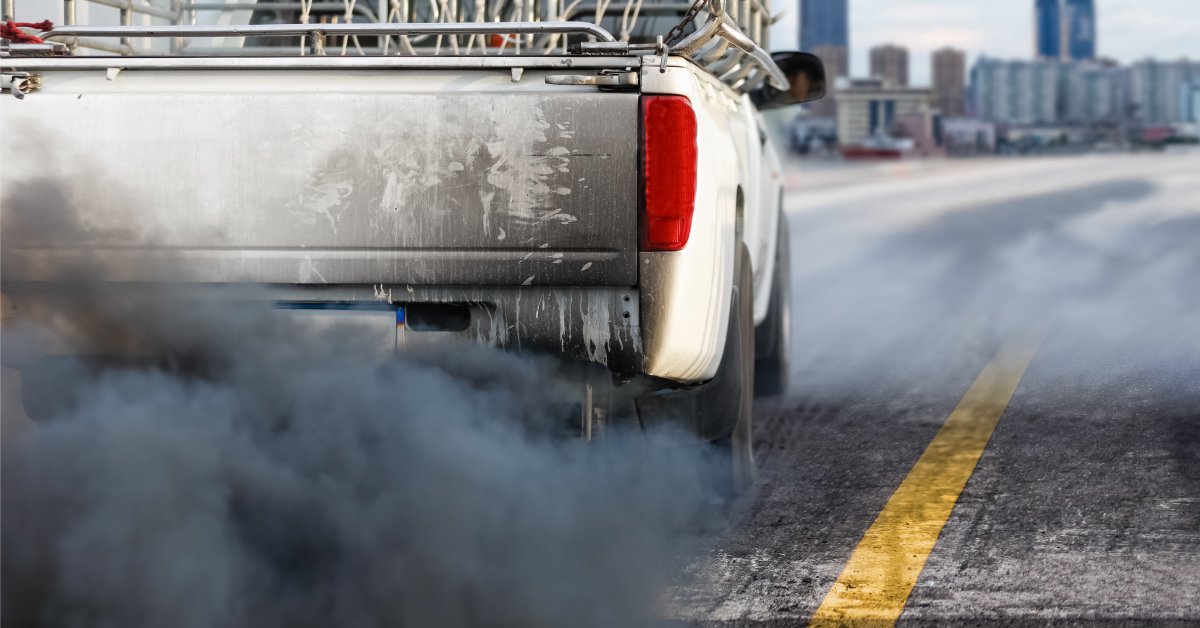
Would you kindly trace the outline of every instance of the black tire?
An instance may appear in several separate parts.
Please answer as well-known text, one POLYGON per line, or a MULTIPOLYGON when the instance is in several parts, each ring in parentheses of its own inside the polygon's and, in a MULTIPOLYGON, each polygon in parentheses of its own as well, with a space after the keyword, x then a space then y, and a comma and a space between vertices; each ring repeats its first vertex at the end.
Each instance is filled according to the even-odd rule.
POLYGON ((755 483, 756 473, 753 451, 753 406, 755 374, 753 308, 752 288, 753 280, 749 253, 744 244, 739 244, 739 257, 735 266, 735 282, 731 316, 737 317, 731 322, 725 348, 726 352, 734 352, 735 360, 723 362, 722 367, 736 369, 740 384, 738 391, 737 417, 733 432, 727 437, 715 441, 725 473, 721 474, 722 492, 729 491, 728 496, 735 496, 749 489, 755 483))
POLYGON ((755 328, 755 376, 754 385, 755 395, 760 397, 777 396, 785 393, 788 385, 791 332, 791 277, 790 232, 785 215, 781 212, 779 218, 774 276, 772 277, 770 303, 766 319, 755 328))

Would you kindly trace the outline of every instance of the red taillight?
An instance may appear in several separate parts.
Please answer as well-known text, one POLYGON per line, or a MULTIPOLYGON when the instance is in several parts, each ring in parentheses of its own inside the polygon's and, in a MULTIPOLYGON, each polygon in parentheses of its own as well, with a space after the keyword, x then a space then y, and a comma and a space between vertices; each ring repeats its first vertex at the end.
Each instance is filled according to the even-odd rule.
POLYGON ((694 208, 697 170, 696 117, 688 99, 681 96, 643 96, 641 100, 643 133, 642 157, 643 169, 644 208, 641 226, 641 248, 646 251, 674 251, 682 249, 689 239, 694 208))

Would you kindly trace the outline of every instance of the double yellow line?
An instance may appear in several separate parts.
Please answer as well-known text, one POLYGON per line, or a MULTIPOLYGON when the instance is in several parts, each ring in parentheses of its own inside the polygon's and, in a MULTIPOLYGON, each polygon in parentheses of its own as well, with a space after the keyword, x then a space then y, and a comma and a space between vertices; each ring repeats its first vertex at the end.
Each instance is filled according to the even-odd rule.
POLYGON ((892 626, 898 619, 943 528, 1040 343, 1037 338, 1013 338, 1007 342, 980 374, 866 533, 808 625, 814 627, 846 625, 861 626, 892 626))

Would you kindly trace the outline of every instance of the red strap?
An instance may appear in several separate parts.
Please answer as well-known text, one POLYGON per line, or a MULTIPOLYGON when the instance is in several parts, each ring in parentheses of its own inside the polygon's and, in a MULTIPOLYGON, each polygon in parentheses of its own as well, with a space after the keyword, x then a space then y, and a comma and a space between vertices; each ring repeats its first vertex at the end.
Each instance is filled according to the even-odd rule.
POLYGON ((9 20, 0 24, 0 38, 6 39, 18 43, 28 43, 37 44, 44 43, 40 37, 25 32, 20 28, 30 28, 42 31, 48 31, 53 29, 53 23, 49 20, 45 20, 41 22, 17 22, 9 20))

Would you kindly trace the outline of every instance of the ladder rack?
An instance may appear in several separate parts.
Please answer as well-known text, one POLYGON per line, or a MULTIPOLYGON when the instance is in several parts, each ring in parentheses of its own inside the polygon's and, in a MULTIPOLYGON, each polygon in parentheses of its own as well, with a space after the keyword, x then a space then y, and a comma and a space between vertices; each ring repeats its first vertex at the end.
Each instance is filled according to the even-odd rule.
MULTIPOLYGON (((763 47, 771 19, 763 0, 696 0, 695 5, 677 0, 591 0, 587 5, 578 0, 378 0, 374 6, 354 0, 279 0, 218 2, 189 0, 63 0, 67 24, 43 34, 45 41, 68 45, 73 57, 88 49, 123 55, 216 57, 321 56, 386 56, 657 55, 664 70, 670 55, 688 58, 739 92, 748 92, 767 84, 786 90, 788 81, 763 47), (75 24, 77 1, 120 8, 120 26, 92 26, 75 24), (240 11, 250 24, 195 23, 203 12, 212 12, 219 22, 240 11), (132 25, 135 14, 145 21, 166 21, 164 25, 132 25), (669 33, 648 34, 646 26, 659 27, 670 24, 669 33), (149 44, 146 40, 168 40, 168 46, 149 44), (288 16, 301 23, 273 23, 288 16)), ((23 45, 14 43, 4 48, 4 56, 18 56, 23 45)))

